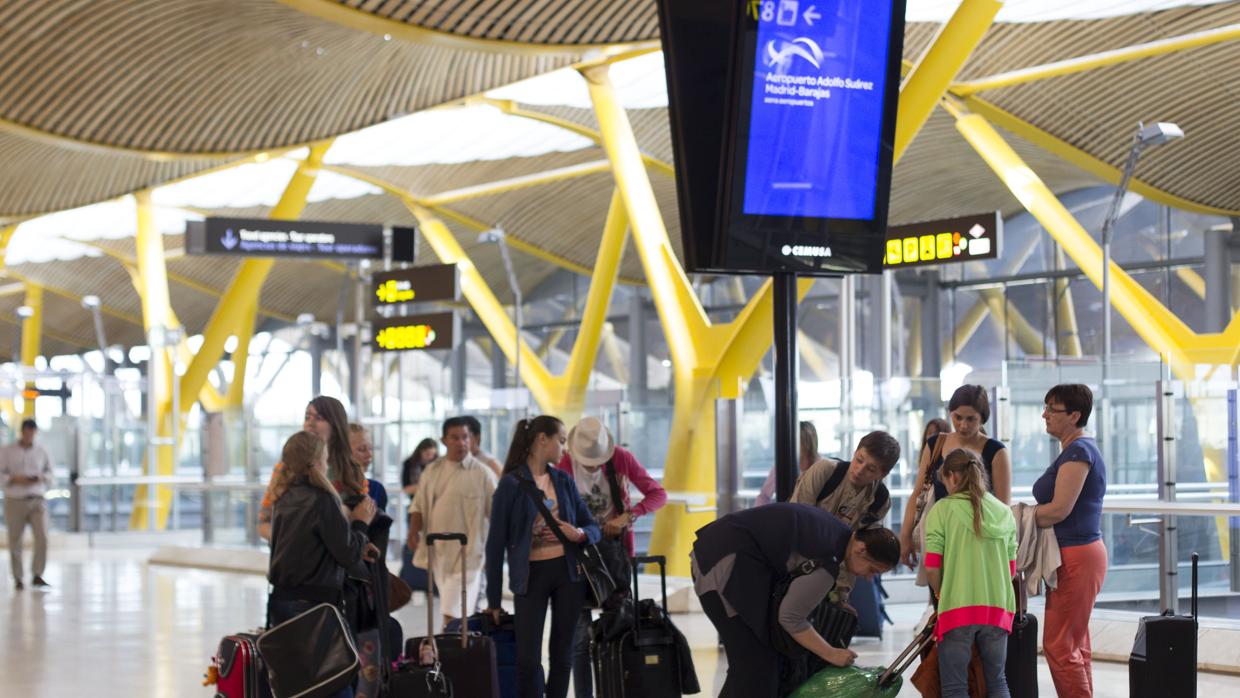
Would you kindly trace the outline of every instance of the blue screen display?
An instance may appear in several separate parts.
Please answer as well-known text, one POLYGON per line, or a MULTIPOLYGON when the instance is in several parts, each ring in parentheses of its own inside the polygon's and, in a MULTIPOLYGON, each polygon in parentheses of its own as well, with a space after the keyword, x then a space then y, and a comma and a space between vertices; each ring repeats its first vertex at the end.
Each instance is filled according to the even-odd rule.
POLYGON ((757 8, 757 37, 742 210, 744 214, 868 220, 874 216, 892 6, 891 0, 763 0, 757 8))

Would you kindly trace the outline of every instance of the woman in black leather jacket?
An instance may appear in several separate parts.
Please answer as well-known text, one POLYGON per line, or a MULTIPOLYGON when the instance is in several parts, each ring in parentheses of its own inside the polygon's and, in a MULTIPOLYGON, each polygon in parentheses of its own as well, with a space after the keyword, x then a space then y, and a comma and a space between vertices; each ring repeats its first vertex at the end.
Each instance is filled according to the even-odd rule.
MULTIPOLYGON (((363 498, 346 516, 338 494, 327 478, 326 443, 314 434, 302 432, 291 437, 284 446, 282 457, 283 467, 278 470, 272 489, 274 498, 270 564, 268 578, 273 587, 268 603, 268 626, 275 626, 321 603, 341 604, 345 571, 363 559, 373 561, 380 551, 367 539, 367 527, 376 514, 375 504, 369 497, 363 498)), ((351 698, 353 689, 349 688, 336 695, 342 698, 351 698)))

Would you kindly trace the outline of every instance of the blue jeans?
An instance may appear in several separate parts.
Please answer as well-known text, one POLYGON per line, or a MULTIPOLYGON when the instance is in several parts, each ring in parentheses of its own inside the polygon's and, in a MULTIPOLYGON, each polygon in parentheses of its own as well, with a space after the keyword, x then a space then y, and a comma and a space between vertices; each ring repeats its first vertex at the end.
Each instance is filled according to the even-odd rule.
POLYGON ((958 627, 947 632, 938 644, 938 662, 941 680, 941 694, 943 698, 968 698, 968 670, 974 644, 976 643, 982 662, 989 698, 1010 698, 1004 671, 1009 633, 998 626, 977 624, 958 627))
MULTIPOLYGON (((268 621, 269 627, 273 627, 317 606, 321 602, 302 600, 268 599, 268 621)), ((354 698, 353 687, 349 686, 327 698, 354 698)))

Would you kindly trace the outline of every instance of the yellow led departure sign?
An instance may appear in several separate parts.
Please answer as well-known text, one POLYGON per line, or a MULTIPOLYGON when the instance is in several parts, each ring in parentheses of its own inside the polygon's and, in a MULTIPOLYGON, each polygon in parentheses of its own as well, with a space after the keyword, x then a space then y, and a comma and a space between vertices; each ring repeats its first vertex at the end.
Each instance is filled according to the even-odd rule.
POLYGON ((1002 221, 998 212, 988 214, 925 222, 889 228, 883 265, 889 268, 917 266, 998 258, 1002 221))
POLYGON ((372 346, 375 350, 382 351, 435 350, 452 348, 458 332, 456 330, 457 318, 454 312, 443 312, 381 319, 374 322, 372 346))
POLYGON ((415 299, 416 293, 410 281, 406 280, 389 279, 377 285, 376 293, 379 303, 388 304, 410 302, 415 299))

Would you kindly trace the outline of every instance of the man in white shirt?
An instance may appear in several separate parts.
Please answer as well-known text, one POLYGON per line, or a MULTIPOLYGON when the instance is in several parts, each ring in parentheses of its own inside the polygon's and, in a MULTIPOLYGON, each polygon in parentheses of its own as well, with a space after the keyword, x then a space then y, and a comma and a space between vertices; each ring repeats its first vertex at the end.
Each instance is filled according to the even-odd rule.
POLYGON ((48 518, 45 496, 53 481, 53 476, 50 457, 46 450, 34 443, 37 426, 33 419, 26 419, 21 426, 21 435, 19 441, 0 449, 0 484, 4 491, 4 511, 12 573, 17 590, 23 589, 22 572, 22 536, 27 525, 32 528, 34 536, 33 584, 36 588, 49 586, 42 576, 46 567, 48 518))
POLYGON ((456 417, 444 421, 442 440, 447 452, 423 471, 410 510, 408 548, 414 552, 413 565, 428 569, 427 545, 423 545, 424 533, 465 533, 467 537, 464 576, 461 567, 460 545, 452 540, 435 543, 433 577, 446 623, 461 616, 462 575, 465 579, 466 616, 473 612, 480 592, 492 499, 498 481, 494 472, 470 453, 471 438, 466 418, 456 417))

